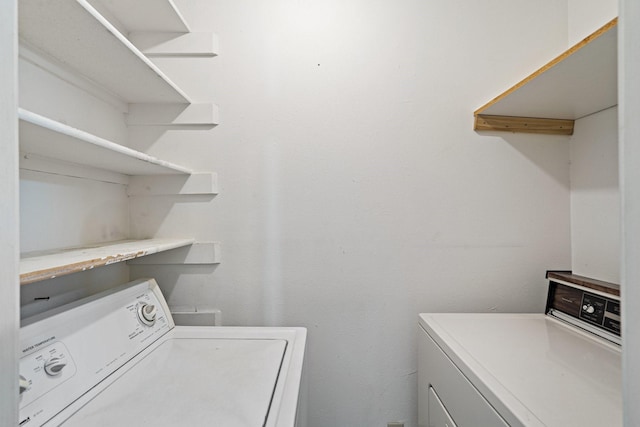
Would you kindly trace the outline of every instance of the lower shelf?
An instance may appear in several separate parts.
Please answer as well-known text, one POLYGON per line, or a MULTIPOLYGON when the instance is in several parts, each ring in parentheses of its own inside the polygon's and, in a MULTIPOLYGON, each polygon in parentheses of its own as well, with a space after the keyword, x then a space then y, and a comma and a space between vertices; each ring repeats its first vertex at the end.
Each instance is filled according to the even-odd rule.
POLYGON ((116 263, 181 247, 192 245, 196 239, 159 239, 131 240, 113 242, 85 247, 59 250, 54 251, 22 254, 20 264, 20 285, 49 279, 116 263))

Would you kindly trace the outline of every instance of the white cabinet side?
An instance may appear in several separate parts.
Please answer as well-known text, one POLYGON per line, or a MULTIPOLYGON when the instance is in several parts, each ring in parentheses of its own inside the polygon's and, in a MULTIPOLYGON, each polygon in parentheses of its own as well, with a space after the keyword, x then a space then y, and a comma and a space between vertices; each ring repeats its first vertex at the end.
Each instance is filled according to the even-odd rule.
POLYGON ((18 274, 19 249, 18 224, 18 191, 17 92, 17 2, 14 0, 4 1, 0 10, 0 52, 3 52, 3 65, 0 69, 0 126, 2 130, 2 144, 0 144, 0 192, 2 199, 0 206, 0 258, 2 262, 0 269, 0 286, 1 290, 0 307, 0 361, 0 425, 16 425, 18 417, 18 319, 19 297, 18 274))
POLYGON ((619 51, 619 123, 620 147, 619 152, 622 205, 622 253, 621 272, 623 343, 623 392, 624 426, 640 426, 640 407, 636 404, 640 399, 640 315, 634 307, 640 299, 640 264, 638 260, 640 256, 640 168, 640 146, 638 142, 640 135, 640 123, 638 119, 640 111, 640 53, 637 48, 640 41, 640 29, 637 24, 640 20, 640 4, 634 0, 621 0, 619 51))

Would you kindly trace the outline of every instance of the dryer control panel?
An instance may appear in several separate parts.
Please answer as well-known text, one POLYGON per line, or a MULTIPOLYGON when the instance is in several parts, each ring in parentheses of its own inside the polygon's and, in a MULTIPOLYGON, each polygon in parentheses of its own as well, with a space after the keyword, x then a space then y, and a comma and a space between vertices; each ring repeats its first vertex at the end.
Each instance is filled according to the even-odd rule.
POLYGON ((621 332, 621 314, 619 289, 616 285, 580 276, 574 275, 569 272, 548 272, 549 286, 546 313, 562 319, 602 336, 610 340, 618 343, 621 332))

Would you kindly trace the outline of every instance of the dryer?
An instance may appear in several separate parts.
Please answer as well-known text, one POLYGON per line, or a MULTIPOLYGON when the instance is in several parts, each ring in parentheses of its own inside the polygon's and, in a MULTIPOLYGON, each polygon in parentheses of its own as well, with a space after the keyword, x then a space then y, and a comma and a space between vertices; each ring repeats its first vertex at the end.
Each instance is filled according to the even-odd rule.
POLYGON ((622 404, 619 289, 614 285, 566 273, 551 272, 546 313, 533 314, 419 314, 419 360, 418 365, 419 427, 494 427, 501 426, 522 427, 526 426, 547 427, 610 427, 622 425, 622 404))

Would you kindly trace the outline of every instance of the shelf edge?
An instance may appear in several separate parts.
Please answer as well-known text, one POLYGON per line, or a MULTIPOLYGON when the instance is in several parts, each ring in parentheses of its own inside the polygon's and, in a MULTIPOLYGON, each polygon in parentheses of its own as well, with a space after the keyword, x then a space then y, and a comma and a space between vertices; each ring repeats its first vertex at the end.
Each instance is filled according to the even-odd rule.
POLYGON ((131 177, 127 189, 127 195, 131 197, 140 196, 193 195, 203 195, 212 196, 218 194, 218 181, 216 172, 197 172, 185 177, 174 175, 154 175, 137 176, 131 177))
POLYGON ((485 110, 497 103, 522 87, 575 53, 580 50, 593 41, 604 35, 610 30, 617 26, 618 22, 618 18, 616 17, 572 47, 567 50, 537 70, 516 84, 488 102, 479 108, 474 113, 474 117, 480 114, 485 110))
MULTIPOLYGON (((191 174, 193 171, 185 167, 171 163, 121 145, 68 125, 19 107, 18 114, 20 120, 33 125, 61 135, 83 142, 92 146, 112 152, 129 158, 148 163, 186 175, 191 174)), ((43 157, 49 157, 44 154, 43 157)))
POLYGON ((191 245, 183 247, 175 250, 158 253, 148 256, 127 261, 127 265, 213 265, 221 263, 221 253, 220 242, 196 242, 191 245))
POLYGON ((574 120, 564 119, 537 118, 525 117, 488 115, 476 114, 474 122, 474 130, 479 131, 497 131, 519 133, 545 134, 556 135, 572 135, 574 130, 574 120))
POLYGON ((134 55, 160 78, 188 103, 192 102, 189 96, 179 87, 161 70, 152 62, 130 41, 106 18, 86 0, 76 0, 81 7, 82 7, 122 44, 134 55))
POLYGON ((164 32, 132 32, 128 34, 128 38, 146 57, 214 57, 218 55, 219 47, 219 41, 217 35, 211 32, 172 33, 164 32))
POLYGON ((21 257, 21 263, 20 284, 23 285, 54 278, 113 264, 144 256, 153 254, 193 244, 196 239, 148 239, 144 240, 111 242, 102 245, 85 248, 78 248, 47 254, 21 257), (67 263, 54 260, 58 258, 65 258, 69 260, 74 257, 78 257, 77 261, 67 263), (38 263, 43 264, 40 268, 28 267, 29 262, 33 264, 38 263))
POLYGON ((172 104, 137 104, 129 104, 129 110, 126 116, 126 125, 131 126, 168 125, 169 126, 215 126, 219 124, 219 110, 218 106, 212 103, 172 104))

